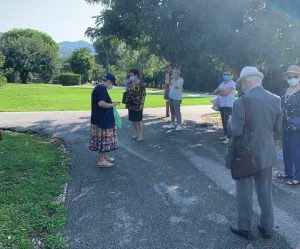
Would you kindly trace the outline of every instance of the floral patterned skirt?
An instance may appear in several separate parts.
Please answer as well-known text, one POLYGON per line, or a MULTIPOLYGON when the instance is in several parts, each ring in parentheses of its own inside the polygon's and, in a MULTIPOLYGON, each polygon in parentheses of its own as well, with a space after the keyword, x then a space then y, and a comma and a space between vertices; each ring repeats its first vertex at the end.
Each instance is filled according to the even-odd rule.
POLYGON ((110 151, 118 149, 118 145, 116 132, 116 128, 107 129, 103 129, 99 127, 96 125, 91 125, 90 138, 89 149, 92 151, 96 151, 100 153, 103 152, 110 152, 110 151))

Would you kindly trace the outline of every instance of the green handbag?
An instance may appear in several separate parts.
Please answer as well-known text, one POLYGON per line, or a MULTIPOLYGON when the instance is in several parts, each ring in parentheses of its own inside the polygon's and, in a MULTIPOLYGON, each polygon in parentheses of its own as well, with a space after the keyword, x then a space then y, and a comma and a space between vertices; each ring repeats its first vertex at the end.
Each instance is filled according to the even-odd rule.
POLYGON ((113 111, 114 115, 115 123, 118 129, 120 129, 122 126, 122 120, 116 108, 114 106, 113 111))

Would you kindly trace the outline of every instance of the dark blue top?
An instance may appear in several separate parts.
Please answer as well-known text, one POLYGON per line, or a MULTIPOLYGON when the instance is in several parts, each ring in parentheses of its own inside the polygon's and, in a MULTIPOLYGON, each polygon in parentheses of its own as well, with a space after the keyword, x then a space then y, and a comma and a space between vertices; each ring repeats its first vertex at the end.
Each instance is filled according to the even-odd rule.
POLYGON ((283 114, 283 122, 282 127, 284 131, 287 131, 289 129, 288 124, 288 120, 289 118, 300 117, 300 91, 297 92, 292 95, 288 98, 286 96, 287 89, 286 89, 281 97, 281 102, 283 114))
POLYGON ((107 103, 112 103, 111 99, 106 88, 103 84, 99 83, 101 84, 96 85, 93 90, 91 96, 91 124, 96 125, 101 128, 104 129, 109 129, 114 128, 115 124, 115 121, 113 111, 113 107, 109 108, 103 108, 99 107, 98 103, 99 101, 103 101, 107 103))

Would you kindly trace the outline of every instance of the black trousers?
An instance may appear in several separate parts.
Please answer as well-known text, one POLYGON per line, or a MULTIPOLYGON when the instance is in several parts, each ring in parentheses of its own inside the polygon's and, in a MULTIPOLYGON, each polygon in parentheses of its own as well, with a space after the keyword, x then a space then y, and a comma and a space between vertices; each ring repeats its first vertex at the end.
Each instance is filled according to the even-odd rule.
POLYGON ((219 107, 221 115, 222 122, 224 134, 225 136, 229 137, 229 135, 227 131, 228 120, 230 115, 232 114, 232 108, 230 107, 219 107))

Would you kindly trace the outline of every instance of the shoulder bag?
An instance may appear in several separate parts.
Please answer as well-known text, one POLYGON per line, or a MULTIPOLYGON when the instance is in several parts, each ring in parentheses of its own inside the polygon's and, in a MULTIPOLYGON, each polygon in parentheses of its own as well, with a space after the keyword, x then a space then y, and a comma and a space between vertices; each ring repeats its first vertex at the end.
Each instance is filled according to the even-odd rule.
POLYGON ((256 163, 251 150, 250 146, 252 135, 252 129, 250 121, 250 116, 249 107, 248 105, 245 97, 242 97, 244 106, 245 108, 245 121, 244 130, 243 134, 248 128, 250 131, 250 137, 249 137, 247 145, 242 147, 242 148, 235 146, 235 147, 232 154, 231 161, 231 170, 232 178, 235 180, 250 177, 256 174, 259 170, 256 163))

